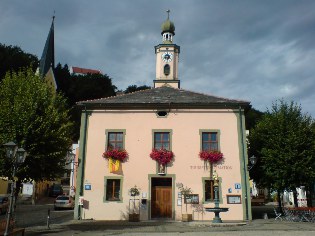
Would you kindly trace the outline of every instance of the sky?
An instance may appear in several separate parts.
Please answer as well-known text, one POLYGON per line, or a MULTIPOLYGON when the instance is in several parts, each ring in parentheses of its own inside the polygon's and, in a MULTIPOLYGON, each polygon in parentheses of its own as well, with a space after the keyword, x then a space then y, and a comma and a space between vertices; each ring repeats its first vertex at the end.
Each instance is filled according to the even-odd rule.
POLYGON ((161 25, 167 18, 166 10, 170 9, 170 20, 174 22, 176 28, 173 42, 181 47, 179 62, 179 77, 182 89, 223 97, 250 101, 253 108, 264 111, 269 108, 278 100, 293 101, 302 107, 303 112, 315 117, 315 1, 311 0, 163 0, 156 1, 144 0, 51 0, 0 0, 0 43, 7 45, 17 45, 24 51, 41 57, 55 10, 55 62, 67 65, 100 70, 112 78, 113 84, 123 90, 130 85, 145 85, 152 86, 155 78, 155 65, 156 61, 154 47, 162 42, 161 25))

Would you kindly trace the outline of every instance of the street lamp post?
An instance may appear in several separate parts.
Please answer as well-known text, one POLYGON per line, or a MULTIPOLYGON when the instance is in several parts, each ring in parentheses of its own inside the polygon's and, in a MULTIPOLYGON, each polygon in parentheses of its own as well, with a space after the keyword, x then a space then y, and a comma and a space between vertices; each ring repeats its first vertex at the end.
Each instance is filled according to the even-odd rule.
POLYGON ((25 160, 26 156, 26 152, 23 148, 19 148, 15 143, 11 141, 3 145, 6 149, 6 154, 8 158, 12 161, 13 166, 12 177, 13 181, 11 185, 10 201, 8 214, 7 217, 6 226, 4 236, 7 236, 9 232, 9 226, 11 218, 12 213, 12 209, 14 197, 14 183, 15 173, 17 168, 19 164, 22 164, 25 160))
POLYGON ((71 180, 70 183, 71 181, 70 186, 70 194, 72 197, 75 191, 74 190, 74 179, 75 163, 76 165, 75 158, 75 154, 72 152, 70 152, 69 155, 71 163, 71 177, 70 175, 71 180))

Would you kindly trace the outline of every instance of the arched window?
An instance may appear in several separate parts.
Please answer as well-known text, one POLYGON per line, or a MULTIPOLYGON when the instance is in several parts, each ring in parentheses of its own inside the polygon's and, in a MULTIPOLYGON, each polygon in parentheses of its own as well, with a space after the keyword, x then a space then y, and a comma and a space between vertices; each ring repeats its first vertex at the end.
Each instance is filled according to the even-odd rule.
POLYGON ((164 67, 164 73, 167 77, 170 73, 170 67, 167 63, 164 67))

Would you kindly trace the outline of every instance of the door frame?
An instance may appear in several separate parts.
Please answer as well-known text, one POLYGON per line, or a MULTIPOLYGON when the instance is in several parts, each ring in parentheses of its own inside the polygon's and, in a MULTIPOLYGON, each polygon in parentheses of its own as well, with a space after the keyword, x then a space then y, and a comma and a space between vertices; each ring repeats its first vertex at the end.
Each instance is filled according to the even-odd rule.
POLYGON ((176 175, 174 174, 167 174, 163 175, 153 174, 149 174, 148 176, 149 186, 149 190, 148 199, 150 203, 149 205, 148 203, 148 217, 150 221, 152 219, 151 214, 151 201, 152 183, 152 178, 171 178, 172 180, 172 187, 171 185, 172 191, 171 190, 172 196, 172 213, 171 220, 174 220, 175 218, 175 183, 176 175))

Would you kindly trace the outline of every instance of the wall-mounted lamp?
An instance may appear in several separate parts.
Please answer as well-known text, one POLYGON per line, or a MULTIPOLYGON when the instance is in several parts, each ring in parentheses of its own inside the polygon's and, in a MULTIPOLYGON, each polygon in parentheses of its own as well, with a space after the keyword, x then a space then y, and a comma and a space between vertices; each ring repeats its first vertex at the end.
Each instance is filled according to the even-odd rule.
POLYGON ((252 155, 249 159, 250 164, 248 164, 247 169, 248 167, 248 171, 249 171, 254 167, 257 162, 257 157, 253 155, 253 157, 252 155))

